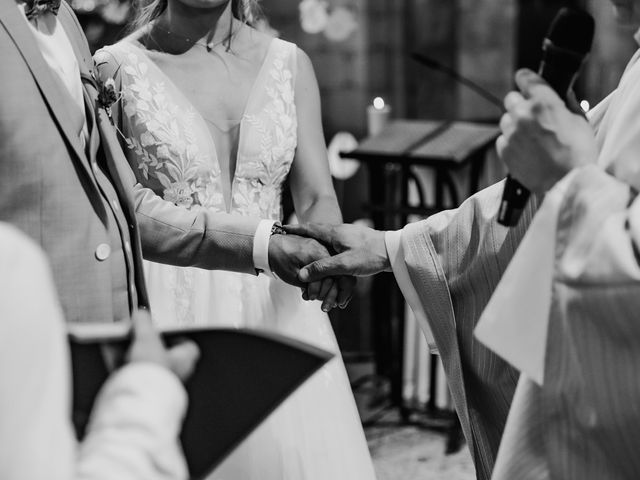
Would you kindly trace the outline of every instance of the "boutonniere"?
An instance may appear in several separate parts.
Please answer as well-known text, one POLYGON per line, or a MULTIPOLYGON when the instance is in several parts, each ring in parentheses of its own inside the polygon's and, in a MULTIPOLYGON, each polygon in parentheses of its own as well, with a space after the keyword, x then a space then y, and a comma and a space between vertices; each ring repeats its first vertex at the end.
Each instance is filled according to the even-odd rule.
MULTIPOLYGON (((118 101, 119 101, 121 96, 116 87, 116 83, 113 77, 109 77, 103 81, 96 76, 95 69, 99 68, 101 64, 94 65, 94 69, 89 70, 89 75, 83 74, 81 75, 82 79, 92 85, 97 92, 97 107, 104 109, 112 123, 113 123, 111 107, 118 101)), ((117 75, 120 67, 113 74, 117 75)))
POLYGON ((112 113, 111 109, 112 105, 119 100, 119 95, 116 90, 116 86, 115 81, 112 76, 107 79, 102 83, 98 81, 98 95, 97 99, 99 107, 103 108, 106 112, 109 118, 112 119, 112 113))

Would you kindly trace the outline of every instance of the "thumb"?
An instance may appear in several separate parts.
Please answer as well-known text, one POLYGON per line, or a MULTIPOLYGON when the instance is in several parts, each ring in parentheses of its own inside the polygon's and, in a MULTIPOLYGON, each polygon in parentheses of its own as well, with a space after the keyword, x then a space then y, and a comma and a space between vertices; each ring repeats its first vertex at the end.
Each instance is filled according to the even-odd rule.
POLYGON ((350 273, 346 261, 348 256, 344 253, 335 256, 323 258, 312 263, 302 268, 298 274, 298 278, 301 282, 308 283, 318 281, 330 276, 345 275, 350 273))
POLYGON ((542 96, 556 100, 561 101, 560 97, 557 94, 545 80, 538 74, 529 69, 521 69, 516 72, 515 81, 519 89, 522 93, 524 97, 528 99, 534 96, 542 96))
POLYGON ((307 224, 287 225, 283 227, 288 234, 292 234, 312 238, 326 245, 331 245, 332 240, 329 226, 323 224, 305 223, 307 224))
POLYGON ((150 332, 155 332, 155 331, 149 310, 139 309, 133 313, 132 318, 132 326, 135 337, 144 337, 150 334, 150 332))
POLYGON ((309 236, 307 224, 286 224, 282 226, 287 234, 292 234, 302 236, 309 236))
POLYGON ((195 368, 197 362, 200 357, 200 351, 196 343, 190 340, 183 339, 170 348, 168 352, 170 369, 184 382, 191 376, 195 368))

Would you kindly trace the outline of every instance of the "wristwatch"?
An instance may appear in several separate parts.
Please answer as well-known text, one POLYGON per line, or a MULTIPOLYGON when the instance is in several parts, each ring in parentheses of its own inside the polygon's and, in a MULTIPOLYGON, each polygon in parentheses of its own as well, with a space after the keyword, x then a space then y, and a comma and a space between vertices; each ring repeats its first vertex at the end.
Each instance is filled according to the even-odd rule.
POLYGON ((268 254, 269 240, 273 235, 280 234, 286 234, 286 232, 280 223, 263 219, 260 223, 256 231, 254 239, 253 254, 254 266, 257 276, 261 273, 277 278, 277 277, 272 271, 269 264, 269 258, 268 254))
POLYGON ((274 222, 271 229, 270 235, 272 236, 276 234, 280 234, 284 235, 287 234, 286 230, 283 228, 280 222, 274 222))
MULTIPOLYGON (((275 222, 272 227, 271 230, 270 237, 274 235, 286 235, 287 232, 285 231, 280 222, 275 222)), ((279 281, 279 278, 277 274, 271 268, 270 263, 269 266, 269 270, 270 268, 269 274, 274 278, 279 281)))

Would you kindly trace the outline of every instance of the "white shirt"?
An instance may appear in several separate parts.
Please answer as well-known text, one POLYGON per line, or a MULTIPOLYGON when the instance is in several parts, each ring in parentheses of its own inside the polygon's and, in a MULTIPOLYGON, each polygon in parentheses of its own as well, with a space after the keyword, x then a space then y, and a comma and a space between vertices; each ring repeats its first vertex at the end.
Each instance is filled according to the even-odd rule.
POLYGON ((85 147, 89 137, 85 113, 85 108, 80 73, 78 63, 71 44, 57 17, 49 12, 42 14, 31 20, 27 19, 24 9, 25 4, 17 4, 32 32, 45 61, 68 91, 83 117, 84 121, 80 137, 85 147))
POLYGON ((110 377, 97 398, 85 440, 78 446, 71 427, 70 360, 62 312, 57 300, 50 271, 43 253, 30 239, 12 227, 0 223, 0 357, 0 478, 22 480, 103 480, 179 479, 187 477, 186 468, 177 440, 186 406, 186 394, 177 377, 162 367, 143 363, 129 364, 110 377))

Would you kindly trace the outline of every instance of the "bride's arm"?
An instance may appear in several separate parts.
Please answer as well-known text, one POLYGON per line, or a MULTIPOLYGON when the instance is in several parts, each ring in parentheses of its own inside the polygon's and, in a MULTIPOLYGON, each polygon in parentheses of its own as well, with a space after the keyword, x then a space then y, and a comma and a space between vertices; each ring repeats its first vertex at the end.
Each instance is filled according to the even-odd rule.
POLYGON ((290 174, 290 181, 295 210, 300 222, 316 222, 334 224, 342 223, 342 217, 330 175, 321 117, 321 109, 319 89, 310 59, 302 50, 298 49, 297 56, 297 70, 295 88, 295 101, 298 119, 297 148, 290 174))
MULTIPOLYGON (((298 120, 297 147, 290 174, 290 182, 295 211, 300 222, 318 222, 328 224, 342 224, 342 216, 337 200, 330 173, 321 117, 321 105, 318 85, 310 59, 302 50, 297 49, 297 70, 295 76, 295 101, 298 120)), ((310 284, 303 296, 311 300, 317 299, 323 300, 322 309, 327 311, 337 306, 345 307, 352 295, 356 279, 349 277, 340 277, 335 279, 328 278, 323 281, 310 284)))

